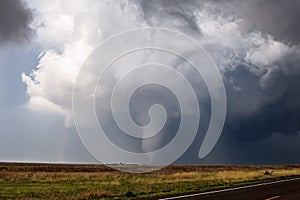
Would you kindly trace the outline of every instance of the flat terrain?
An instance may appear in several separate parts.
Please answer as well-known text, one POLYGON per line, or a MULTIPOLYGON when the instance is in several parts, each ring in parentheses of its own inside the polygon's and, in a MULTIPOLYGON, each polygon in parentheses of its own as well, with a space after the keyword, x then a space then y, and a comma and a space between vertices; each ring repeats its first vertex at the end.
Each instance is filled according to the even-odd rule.
MULTIPOLYGON (((0 163, 0 199, 100 199, 133 199, 137 198, 141 199, 173 196, 179 194, 194 193, 231 187, 235 187, 252 184, 296 177, 300 176, 300 165, 266 166, 169 166, 155 172, 149 173, 133 174, 116 171, 108 167, 101 165, 77 165, 55 164, 34 164, 0 163)), ((145 166, 135 166, 137 171, 145 166)), ((130 166, 124 165, 118 166, 125 168, 130 166)))

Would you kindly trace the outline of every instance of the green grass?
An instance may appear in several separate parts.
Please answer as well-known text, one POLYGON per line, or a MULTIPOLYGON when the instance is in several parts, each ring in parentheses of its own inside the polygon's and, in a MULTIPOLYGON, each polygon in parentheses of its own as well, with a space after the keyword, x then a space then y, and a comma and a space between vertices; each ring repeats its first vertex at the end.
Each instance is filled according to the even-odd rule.
POLYGON ((180 194, 211 190, 244 185, 287 178, 300 175, 300 166, 295 167, 272 169, 266 168, 254 169, 246 169, 241 167, 237 167, 233 169, 224 167, 224 169, 211 167, 211 170, 198 170, 194 168, 187 170, 182 166, 177 169, 145 174, 131 174, 112 171, 90 172, 45 172, 34 169, 38 172, 28 170, 26 171, 22 170, 0 171, 0 199, 94 199, 128 199, 180 194), (264 172, 273 170, 272 176, 264 172))

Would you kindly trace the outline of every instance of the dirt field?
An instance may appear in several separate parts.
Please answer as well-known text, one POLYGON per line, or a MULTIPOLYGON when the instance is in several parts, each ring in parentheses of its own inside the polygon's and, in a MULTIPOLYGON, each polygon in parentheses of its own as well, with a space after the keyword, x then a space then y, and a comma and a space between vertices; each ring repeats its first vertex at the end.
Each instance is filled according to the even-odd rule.
MULTIPOLYGON (((266 166, 169 166, 155 172, 140 174, 131 174, 117 171, 103 165, 77 165, 55 164, 29 164, 7 163, 0 163, 0 199, 99 199, 125 199, 140 198, 200 191, 205 191, 220 188, 229 187, 292 177, 300 175, 300 165, 266 166)), ((118 167, 127 168, 126 164, 118 167)), ((135 166, 138 169, 146 166, 135 166)))

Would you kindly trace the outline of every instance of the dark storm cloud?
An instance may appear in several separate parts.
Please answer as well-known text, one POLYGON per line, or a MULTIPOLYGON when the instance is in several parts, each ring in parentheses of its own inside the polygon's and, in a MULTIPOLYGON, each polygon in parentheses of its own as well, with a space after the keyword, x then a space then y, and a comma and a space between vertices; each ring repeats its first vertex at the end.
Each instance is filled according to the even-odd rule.
POLYGON ((200 32, 200 28, 198 27, 195 15, 195 7, 199 8, 197 1, 193 1, 187 0, 189 1, 171 0, 143 0, 139 1, 135 1, 140 8, 143 16, 148 22, 152 26, 165 26, 171 28, 175 27, 188 32, 200 32))
MULTIPOLYGON (((243 19, 239 27, 242 32, 248 32, 254 30, 258 30, 268 34, 273 35, 276 39, 291 43, 300 43, 300 28, 299 24, 300 14, 300 1, 294 0, 288 0, 284 1, 280 0, 250 0, 252 1, 244 0, 227 0, 223 1, 213 0, 200 1, 194 0, 183 1, 177 0, 143 0, 141 1, 137 1, 137 5, 141 8, 144 18, 153 26, 169 26, 172 28, 176 27, 188 32, 192 31, 200 32, 200 29, 197 23, 196 14, 206 4, 212 4, 214 8, 210 11, 216 12, 220 15, 233 15, 242 19, 243 19)), ((207 6, 205 9, 209 9, 207 6)))
MULTIPOLYGON (((221 7, 226 8, 232 8, 232 12, 243 19, 241 23, 241 30, 247 32, 253 30, 253 29, 261 31, 265 33, 273 35, 276 39, 284 41, 291 43, 300 43, 300 28, 299 24, 300 14, 300 1, 296 0, 252 0, 251 1, 245 0, 229 0, 225 1, 214 1, 220 3, 221 7)), ((228 13, 228 10, 222 10, 228 13)))
MULTIPOLYGON (((229 151, 228 160, 221 153, 211 156, 225 162, 240 164, 245 163, 255 163, 260 164, 265 162, 272 163, 282 161, 292 152, 298 152, 287 150, 288 142, 282 144, 280 148, 274 148, 273 144, 280 144, 278 138, 290 140, 294 136, 299 137, 300 123, 300 54, 297 46, 300 42, 300 28, 299 24, 300 14, 300 1, 290 0, 285 1, 277 0, 256 0, 250 1, 246 0, 204 1, 146 0, 137 2, 140 7, 144 17, 151 26, 165 26, 178 29, 182 31, 194 34, 196 38, 202 32, 196 20, 203 20, 196 14, 204 9, 208 12, 232 19, 240 19, 236 32, 246 33, 261 31, 263 39, 269 34, 277 40, 287 44, 290 51, 276 61, 269 63, 264 66, 256 66, 250 61, 246 61, 246 53, 236 53, 241 57, 235 58, 225 58, 225 60, 240 60, 237 65, 226 68, 222 71, 226 88, 228 101, 227 117, 220 143, 223 148, 217 147, 217 151, 229 151), (269 156, 265 154, 259 159, 254 155, 261 151, 266 145, 271 149, 277 149, 276 153, 280 153, 285 156, 279 159, 277 155, 269 156), (257 145, 257 149, 253 152, 253 145, 257 145), (256 69, 260 70, 258 74, 256 69)), ((205 126, 199 126, 204 130, 200 130, 195 141, 179 162, 186 163, 195 162, 205 131, 205 126)), ((202 119, 209 119, 209 112, 201 113, 202 119)), ((267 56, 273 54, 273 48, 263 53, 267 56)), ((216 44, 211 44, 212 51, 221 47, 216 44)), ((290 155, 288 162, 292 162, 296 158, 290 155)), ((203 109, 209 110, 207 106, 203 109)), ((175 127, 171 125, 170 129, 175 127)))
MULTIPOLYGON (((220 140, 212 152, 205 159, 201 160, 197 157, 202 141, 202 135, 205 131, 199 131, 196 139, 190 148, 177 163, 231 164, 276 164, 299 163, 299 149, 300 111, 300 69, 299 65, 300 61, 300 56, 290 54, 286 56, 279 61, 272 64, 271 72, 266 71, 261 74, 254 73, 252 67, 246 64, 241 64, 236 66, 232 69, 225 70, 223 74, 227 95, 227 115, 225 125, 220 140)), ((209 113, 202 113, 206 115, 209 113)))
MULTIPOLYGON (((269 137, 273 134, 278 133, 285 135, 297 135, 300 128, 300 95, 299 91, 300 81, 300 74, 293 72, 287 72, 280 67, 275 69, 269 75, 271 80, 269 84, 266 88, 261 88, 261 79, 255 75, 246 66, 239 66, 233 71, 229 71, 224 74, 226 78, 234 79, 242 90, 235 90, 233 86, 227 83, 228 109, 227 123, 226 123, 224 131, 234 135, 239 141, 252 141, 269 137)), ((289 63, 283 63, 283 68, 288 68, 289 63)), ((294 66, 296 63, 292 63, 294 66)))
POLYGON ((33 15, 32 10, 28 9, 22 0, 1 0, 0 3, 0 43, 4 43, 13 42, 15 43, 22 42, 30 40, 31 37, 34 32, 30 27, 30 23, 31 23, 33 19, 33 15))

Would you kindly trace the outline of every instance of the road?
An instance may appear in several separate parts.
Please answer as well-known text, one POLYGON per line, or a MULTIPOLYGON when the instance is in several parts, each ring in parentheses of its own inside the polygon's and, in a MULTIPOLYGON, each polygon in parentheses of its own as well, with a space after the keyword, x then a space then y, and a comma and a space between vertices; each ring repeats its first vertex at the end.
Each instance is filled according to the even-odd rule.
POLYGON ((178 196, 174 197, 162 198, 159 200, 188 200, 186 199, 193 200, 300 200, 300 178, 295 179, 278 181, 270 183, 265 183, 254 185, 240 187, 236 188, 232 188, 214 191, 178 196))

